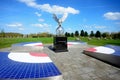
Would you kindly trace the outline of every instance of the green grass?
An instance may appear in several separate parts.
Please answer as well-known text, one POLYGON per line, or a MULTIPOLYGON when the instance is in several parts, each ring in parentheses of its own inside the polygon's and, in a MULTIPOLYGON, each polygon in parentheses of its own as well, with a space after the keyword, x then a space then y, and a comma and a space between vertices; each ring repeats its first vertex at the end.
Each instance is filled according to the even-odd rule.
POLYGON ((119 45, 120 47, 120 40, 108 39, 100 39, 94 38, 90 40, 87 39, 89 38, 80 38, 81 40, 88 43, 89 44, 94 45, 101 46, 109 44, 114 45, 119 45))
POLYGON ((0 48, 10 47, 12 44, 23 42, 39 42, 39 41, 43 43, 43 44, 47 44, 52 43, 53 39, 54 38, 43 37, 45 38, 1 38, 0 41, 0 48))
MULTIPOLYGON (((54 43, 53 42, 53 38, 51 37, 43 37, 41 38, 0 38, 0 48, 4 48, 9 47, 13 44, 23 42, 38 42, 39 41, 43 43, 44 44, 54 43)), ((94 38, 90 40, 87 39, 89 38, 80 38, 80 40, 89 43, 87 44, 95 45, 99 45, 97 46, 109 44, 116 45, 120 45, 120 40, 111 40, 113 39, 109 40, 111 39, 107 40, 103 39, 97 40, 99 39, 94 38)), ((75 40, 75 38, 71 37, 69 37, 68 40, 75 40)))

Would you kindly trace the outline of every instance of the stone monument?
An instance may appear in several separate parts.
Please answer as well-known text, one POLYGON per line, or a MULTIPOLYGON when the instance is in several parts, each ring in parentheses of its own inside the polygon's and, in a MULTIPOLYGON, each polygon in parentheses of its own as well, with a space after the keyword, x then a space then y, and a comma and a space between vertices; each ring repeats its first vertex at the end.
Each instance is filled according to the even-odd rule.
POLYGON ((56 52, 59 52, 68 51, 67 46, 67 37, 64 36, 64 29, 61 25, 63 21, 64 21, 67 16, 67 14, 64 14, 62 18, 58 19, 56 15, 57 14, 53 14, 53 17, 58 24, 58 26, 56 30, 56 35, 53 40, 55 41, 53 41, 54 43, 53 42, 54 48, 52 49, 56 52))

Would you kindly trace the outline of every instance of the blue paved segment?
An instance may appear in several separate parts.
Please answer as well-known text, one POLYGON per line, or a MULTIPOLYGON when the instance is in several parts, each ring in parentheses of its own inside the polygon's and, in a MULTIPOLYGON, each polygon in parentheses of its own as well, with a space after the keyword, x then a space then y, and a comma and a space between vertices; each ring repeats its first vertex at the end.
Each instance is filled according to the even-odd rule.
POLYGON ((38 43, 42 43, 40 42, 25 42, 21 43, 14 44, 11 46, 23 46, 27 44, 31 44, 38 43))
POLYGON ((8 58, 8 56, 9 52, 0 52, 0 78, 5 78, 16 79, 31 78, 44 78, 57 76, 61 75, 61 73, 58 69, 54 64, 55 63, 49 62, 51 63, 27 63, 14 61, 8 58))
POLYGON ((108 45, 104 46, 110 48, 111 48, 115 50, 115 51, 112 55, 120 56, 120 46, 108 45))

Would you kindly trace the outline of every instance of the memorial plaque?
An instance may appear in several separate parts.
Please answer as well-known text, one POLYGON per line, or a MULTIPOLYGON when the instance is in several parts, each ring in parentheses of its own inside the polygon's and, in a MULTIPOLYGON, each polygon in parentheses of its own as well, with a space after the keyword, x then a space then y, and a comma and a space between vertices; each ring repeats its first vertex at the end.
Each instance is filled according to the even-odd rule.
POLYGON ((54 51, 57 52, 68 51, 67 46, 67 37, 54 37, 54 51))

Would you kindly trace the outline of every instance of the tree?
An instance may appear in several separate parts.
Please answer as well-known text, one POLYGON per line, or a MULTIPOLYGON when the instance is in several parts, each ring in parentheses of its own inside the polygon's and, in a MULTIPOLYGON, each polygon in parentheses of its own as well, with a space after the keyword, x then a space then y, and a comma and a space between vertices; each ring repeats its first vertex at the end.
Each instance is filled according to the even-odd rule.
POLYGON ((71 33, 71 37, 74 37, 74 33, 71 33))
POLYGON ((66 31, 65 34, 66 38, 68 34, 66 31))
POLYGON ((70 37, 70 33, 66 32, 65 35, 66 37, 70 37))
POLYGON ((101 37, 101 32, 100 31, 96 31, 95 37, 98 37, 96 38, 101 37))
POLYGON ((118 32, 118 39, 120 39, 120 32, 118 32))
POLYGON ((68 32, 67 37, 70 37, 70 33, 69 34, 68 32))
POLYGON ((88 37, 88 35, 87 31, 85 31, 84 36, 87 37, 88 37))
POLYGON ((79 32, 77 31, 75 31, 75 36, 78 37, 79 36, 79 32))
POLYGON ((84 30, 81 30, 80 36, 82 36, 83 37, 85 33, 84 34, 84 30))
POLYGON ((116 33, 111 33, 111 37, 114 39, 120 39, 120 32, 116 33))
POLYGON ((107 33, 105 31, 104 34, 103 32, 101 36, 104 38, 106 38, 107 37, 107 33))
POLYGON ((117 39, 118 36, 116 32, 115 34, 114 32, 113 39, 117 39))
POLYGON ((95 35, 93 31, 91 31, 90 36, 90 37, 94 37, 95 35))
POLYGON ((1 35, 1 37, 5 37, 5 33, 3 28, 0 33, 1 35))

